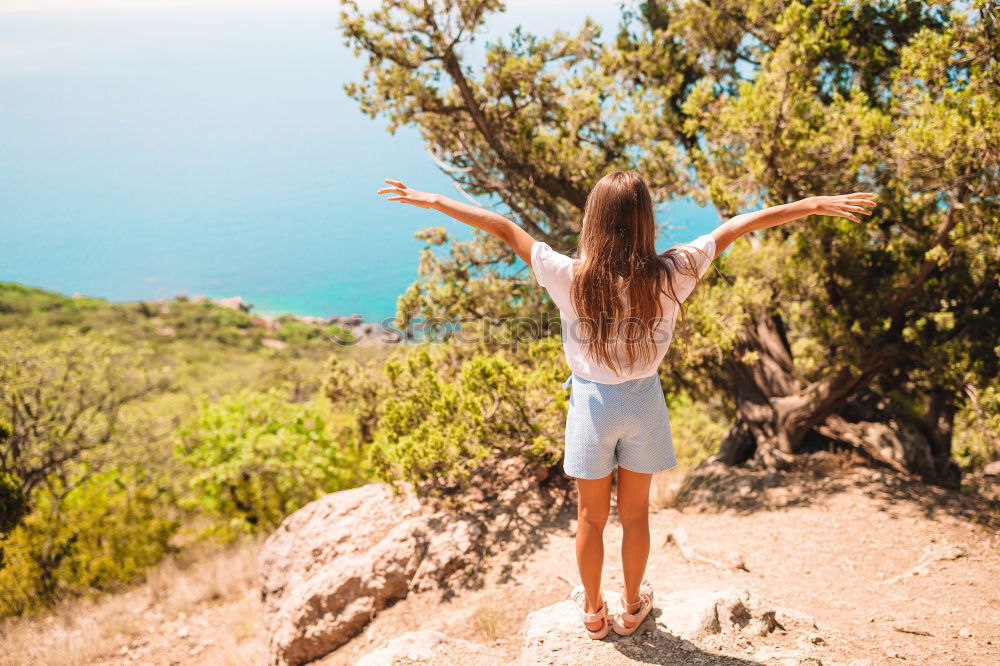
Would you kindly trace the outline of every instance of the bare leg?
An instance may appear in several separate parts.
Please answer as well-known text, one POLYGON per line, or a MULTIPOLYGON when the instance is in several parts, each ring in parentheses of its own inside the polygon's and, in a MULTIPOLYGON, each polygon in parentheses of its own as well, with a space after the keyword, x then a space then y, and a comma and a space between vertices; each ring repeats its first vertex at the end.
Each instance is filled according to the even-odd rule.
MULTIPOLYGON (((594 480, 576 479, 579 497, 576 542, 576 555, 581 578, 586 594, 584 610, 589 613, 598 612, 601 602, 601 579, 604 553, 603 538, 603 531, 610 513, 611 474, 604 478, 594 480)), ((585 625, 594 632, 602 627, 602 621, 585 625)))
MULTIPOLYGON (((649 493, 652 475, 634 472, 619 467, 617 504, 618 512, 623 531, 622 547, 621 551, 626 602, 633 605, 626 609, 630 612, 636 612, 639 607, 637 603, 639 599, 638 591, 645 572, 650 546, 649 524, 648 519, 649 493)), ((626 627, 631 627, 630 623, 623 621, 626 627)))

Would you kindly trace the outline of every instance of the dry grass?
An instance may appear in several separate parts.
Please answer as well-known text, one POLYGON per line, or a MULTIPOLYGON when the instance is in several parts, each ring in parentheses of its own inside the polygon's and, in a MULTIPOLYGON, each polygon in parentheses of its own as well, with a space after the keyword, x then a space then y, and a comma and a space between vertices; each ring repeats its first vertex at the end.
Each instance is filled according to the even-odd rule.
POLYGON ((208 553, 194 559, 195 555, 188 555, 182 562, 170 557, 149 573, 146 584, 150 605, 156 605, 168 618, 207 602, 234 598, 242 594, 249 586, 254 585, 257 573, 257 561, 258 543, 246 542, 212 553, 208 553))
POLYGON ((472 618, 473 629, 480 640, 491 642, 502 636, 505 630, 507 620, 502 597, 494 591, 485 595, 478 604, 472 618))
MULTIPOLYGON (((182 560, 168 558, 150 571, 145 582, 123 593, 109 595, 96 600, 73 600, 54 606, 46 615, 8 620, 0 624, 0 666, 44 663, 53 666, 79 666, 108 655, 148 629, 153 622, 175 618, 179 613, 190 613, 203 604, 239 598, 256 583, 257 570, 256 561, 259 543, 247 541, 227 547, 190 554, 182 560)), ((240 654, 239 641, 257 629, 252 620, 256 614, 249 608, 232 627, 233 663, 253 663, 251 656, 240 654)))

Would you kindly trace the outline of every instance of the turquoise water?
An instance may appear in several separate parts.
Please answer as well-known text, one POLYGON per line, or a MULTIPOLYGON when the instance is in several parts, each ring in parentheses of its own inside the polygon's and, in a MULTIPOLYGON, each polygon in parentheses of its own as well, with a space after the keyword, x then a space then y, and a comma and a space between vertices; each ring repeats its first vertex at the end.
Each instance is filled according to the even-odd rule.
MULTIPOLYGON (((385 177, 400 178, 419 188, 454 194, 450 181, 431 163, 415 131, 385 132, 383 120, 365 118, 341 88, 362 69, 337 32, 337 3, 301 3, 267 6, 211 5, 201 8, 95 9, 0 13, 0 279, 70 293, 76 292, 121 301, 201 294, 213 297, 243 296, 261 312, 317 315, 360 314, 371 320, 392 315, 397 297, 415 277, 420 245, 412 233, 429 225, 465 234, 460 224, 433 212, 384 203, 373 194, 385 177)), ((567 24, 567 3, 514 3, 510 12, 492 23, 490 37, 508 32, 516 24, 541 32, 575 27, 579 10, 567 24)), ((669 224, 684 227, 663 244, 704 233, 716 220, 714 214, 681 201, 668 207, 669 224)), ((594 3, 588 13, 607 26, 616 22, 615 3, 594 3)))

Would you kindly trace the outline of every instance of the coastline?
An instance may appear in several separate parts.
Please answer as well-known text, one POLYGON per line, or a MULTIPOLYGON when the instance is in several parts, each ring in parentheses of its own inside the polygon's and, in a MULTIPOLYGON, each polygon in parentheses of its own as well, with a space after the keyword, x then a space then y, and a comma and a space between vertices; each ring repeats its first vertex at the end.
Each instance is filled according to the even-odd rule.
MULTIPOLYGON (((195 304, 205 303, 225 308, 243 311, 249 315, 254 324, 262 327, 268 332, 274 332, 280 329, 285 322, 290 320, 321 327, 332 326, 342 329, 354 338, 354 343, 361 342, 375 344, 398 344, 404 341, 404 336, 398 331, 376 322, 366 321, 361 314, 341 315, 327 317, 289 313, 276 314, 267 312, 254 311, 254 305, 239 296, 220 298, 211 298, 202 294, 191 296, 179 294, 172 299, 158 299, 154 301, 138 301, 166 305, 172 302, 183 302, 195 304)), ((264 339, 264 345, 275 348, 283 348, 285 343, 275 339, 264 339)))

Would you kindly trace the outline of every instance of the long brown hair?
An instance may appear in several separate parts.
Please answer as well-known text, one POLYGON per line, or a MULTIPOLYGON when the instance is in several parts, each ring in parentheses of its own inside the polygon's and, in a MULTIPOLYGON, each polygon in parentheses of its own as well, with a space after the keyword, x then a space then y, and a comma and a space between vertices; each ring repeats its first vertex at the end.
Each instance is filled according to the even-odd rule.
POLYGON ((629 367, 640 361, 648 364, 656 354, 655 329, 662 315, 661 293, 679 305, 683 324, 685 310, 676 292, 675 277, 678 273, 698 278, 697 264, 691 251, 674 248, 660 255, 655 252, 656 226, 650 192, 642 176, 634 171, 615 170, 597 181, 587 198, 579 247, 581 261, 575 268, 570 295, 579 319, 581 337, 586 343, 588 357, 620 375, 622 350, 629 367))

